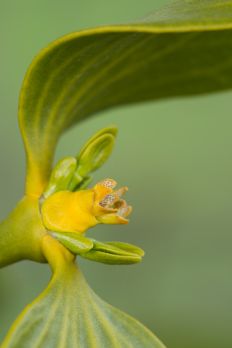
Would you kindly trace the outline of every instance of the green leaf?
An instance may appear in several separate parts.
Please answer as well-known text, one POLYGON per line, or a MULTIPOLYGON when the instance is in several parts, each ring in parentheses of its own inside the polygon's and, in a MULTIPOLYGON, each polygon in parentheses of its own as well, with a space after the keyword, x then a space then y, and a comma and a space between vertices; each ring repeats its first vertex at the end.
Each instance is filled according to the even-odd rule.
POLYGON ((70 34, 54 42, 41 52, 34 60, 27 73, 21 90, 19 110, 19 121, 27 155, 28 173, 26 187, 27 192, 34 195, 41 194, 48 179, 55 148, 60 135, 68 128, 93 114, 114 106, 164 98, 200 94, 229 89, 232 85, 232 1, 224 0, 190 0, 188 1, 177 1, 137 23, 132 23, 128 25, 119 25, 107 26, 70 34))
POLYGON ((56 282, 54 279, 42 295, 30 305, 26 308, 14 326, 13 332, 8 335, 0 348, 37 348, 41 347, 58 348, 101 348, 105 347, 124 348, 164 348, 163 344, 147 329, 137 321, 131 317, 101 300, 89 287, 79 272, 64 282, 56 282))
POLYGON ((128 315, 108 304, 99 298, 88 285, 72 259, 66 254, 63 260, 57 260, 57 255, 54 250, 50 252, 55 254, 53 267, 54 269, 54 274, 52 279, 46 290, 35 300, 29 305, 25 309, 14 323, 1 346, 1 348, 38 348, 42 347, 57 348, 131 348, 165 348, 163 344, 146 328, 140 323, 128 315))

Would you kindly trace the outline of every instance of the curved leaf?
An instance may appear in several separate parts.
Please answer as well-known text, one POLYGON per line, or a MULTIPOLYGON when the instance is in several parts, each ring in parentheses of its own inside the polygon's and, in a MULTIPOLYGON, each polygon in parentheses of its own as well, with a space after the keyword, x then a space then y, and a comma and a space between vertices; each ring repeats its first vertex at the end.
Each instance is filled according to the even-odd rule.
POLYGON ((72 259, 67 262, 67 257, 65 256, 64 262, 56 262, 54 275, 48 287, 32 304, 28 305, 13 325, 0 348, 38 348, 42 347, 57 348, 102 348, 106 347, 119 348, 165 348, 163 344, 147 329, 141 324, 133 318, 103 301, 92 291, 88 285, 72 259))
POLYGON ((21 92, 19 110, 19 121, 27 155, 28 172, 27 181, 27 192, 34 195, 39 195, 43 190, 48 178, 54 151, 59 136, 69 127, 95 113, 113 106, 138 102, 155 99, 205 93, 232 88, 232 1, 224 0, 190 0, 188 1, 178 1, 135 24, 103 27, 70 34, 54 42, 40 53, 34 60, 27 73, 21 92))

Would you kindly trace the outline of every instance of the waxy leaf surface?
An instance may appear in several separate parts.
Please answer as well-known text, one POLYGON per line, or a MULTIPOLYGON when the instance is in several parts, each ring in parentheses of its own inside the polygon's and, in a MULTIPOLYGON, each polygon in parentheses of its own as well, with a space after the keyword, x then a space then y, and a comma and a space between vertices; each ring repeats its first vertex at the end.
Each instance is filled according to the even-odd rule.
POLYGON ((158 11, 137 23, 100 27, 70 34, 56 41, 40 52, 33 62, 28 71, 22 87, 19 110, 19 121, 27 155, 28 172, 26 189, 29 194, 40 194, 47 182, 56 145, 61 134, 68 128, 91 115, 114 106, 173 97, 201 94, 228 89, 232 88, 232 1, 220 0, 191 0, 189 1, 177 1, 163 9, 158 11))
POLYGON ((83 276, 74 264, 69 263, 64 271, 63 275, 55 273, 48 287, 33 303, 26 307, 13 325, 2 345, 1 348, 40 348, 44 347, 55 348, 148 348, 166 348, 151 332, 135 319, 126 314, 103 301, 90 289, 83 276))

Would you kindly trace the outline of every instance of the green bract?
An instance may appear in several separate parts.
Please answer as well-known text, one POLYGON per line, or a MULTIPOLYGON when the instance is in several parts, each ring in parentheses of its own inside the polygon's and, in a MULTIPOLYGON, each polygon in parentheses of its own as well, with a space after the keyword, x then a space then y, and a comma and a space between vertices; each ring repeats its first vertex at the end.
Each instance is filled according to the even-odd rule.
MULTIPOLYGON (((117 131, 114 127, 107 128, 94 135, 83 148, 77 157, 68 157, 62 160, 52 169, 53 157, 58 140, 65 130, 96 113, 115 106, 180 96, 188 96, 230 89, 232 85, 232 0, 188 0, 176 2, 140 21, 126 25, 107 26, 70 34, 59 39, 40 52, 29 67, 21 89, 19 107, 19 123, 26 153, 27 165, 26 188, 25 195, 9 216, 0 226, 0 267, 25 259, 41 262, 49 262, 53 275, 49 285, 39 297, 22 312, 9 331, 0 348, 37 348, 41 347, 56 348, 102 348, 106 347, 125 348, 164 348, 163 344, 147 329, 135 320, 99 299, 88 286, 75 263, 76 254, 88 259, 108 263, 133 263, 141 260, 143 253, 138 247, 120 242, 100 242, 70 233, 59 233, 47 230, 41 218, 41 205, 46 198, 66 190, 80 192, 88 183, 90 179, 89 174, 103 164, 111 152, 117 131)), ((106 202, 100 201, 102 208, 110 202, 108 196, 106 202)), ((120 201, 121 209, 128 209, 120 201)))

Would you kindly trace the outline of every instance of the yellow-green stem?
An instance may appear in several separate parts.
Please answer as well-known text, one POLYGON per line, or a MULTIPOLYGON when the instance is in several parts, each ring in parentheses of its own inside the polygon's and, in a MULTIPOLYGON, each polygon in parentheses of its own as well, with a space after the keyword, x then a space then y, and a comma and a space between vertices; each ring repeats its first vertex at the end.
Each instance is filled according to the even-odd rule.
POLYGON ((20 260, 27 259, 39 262, 46 262, 41 249, 41 244, 42 238, 46 233, 46 231, 42 224, 39 211, 38 203, 38 199, 30 197, 24 197, 12 212, 0 225, 0 267, 2 267, 20 260))

